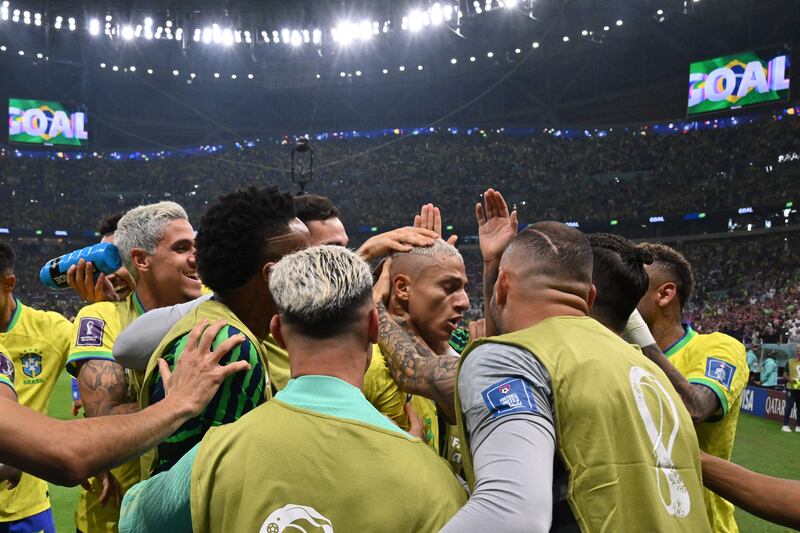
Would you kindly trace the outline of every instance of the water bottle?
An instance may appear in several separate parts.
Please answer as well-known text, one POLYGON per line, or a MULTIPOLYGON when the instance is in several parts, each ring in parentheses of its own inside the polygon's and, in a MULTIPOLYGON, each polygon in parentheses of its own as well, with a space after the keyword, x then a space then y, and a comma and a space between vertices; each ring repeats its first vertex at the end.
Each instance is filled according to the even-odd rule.
POLYGON ((95 280, 101 272, 108 274, 116 272, 123 264, 117 247, 110 243, 99 243, 72 252, 50 260, 43 266, 40 272, 40 279, 42 283, 53 289, 64 289, 68 287, 67 272, 72 265, 77 265, 79 258, 92 263, 95 271, 95 280))

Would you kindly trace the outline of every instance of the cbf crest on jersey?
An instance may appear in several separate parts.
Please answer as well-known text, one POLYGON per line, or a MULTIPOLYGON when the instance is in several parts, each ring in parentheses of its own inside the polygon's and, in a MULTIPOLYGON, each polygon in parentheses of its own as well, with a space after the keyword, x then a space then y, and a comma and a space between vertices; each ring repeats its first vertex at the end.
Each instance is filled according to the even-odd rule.
POLYGON ((736 369, 734 365, 716 358, 708 357, 707 362, 705 376, 719 382, 727 388, 730 389, 736 369))
POLYGON ((42 356, 38 354, 26 354, 21 357, 22 367, 23 373, 30 378, 36 378, 42 371, 42 356))

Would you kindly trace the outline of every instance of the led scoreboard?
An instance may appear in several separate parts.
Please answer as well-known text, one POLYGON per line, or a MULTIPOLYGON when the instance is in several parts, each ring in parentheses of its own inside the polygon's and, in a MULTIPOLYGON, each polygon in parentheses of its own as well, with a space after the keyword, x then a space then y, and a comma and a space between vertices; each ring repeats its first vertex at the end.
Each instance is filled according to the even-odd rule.
POLYGON ((9 141, 13 143, 39 144, 49 146, 59 146, 88 147, 88 142, 87 124, 85 111, 69 110, 63 105, 57 102, 38 100, 9 98, 9 141))
POLYGON ((791 52, 787 45, 779 48, 763 49, 692 63, 690 67, 688 99, 688 115, 734 109, 755 104, 785 100, 789 98, 791 52))

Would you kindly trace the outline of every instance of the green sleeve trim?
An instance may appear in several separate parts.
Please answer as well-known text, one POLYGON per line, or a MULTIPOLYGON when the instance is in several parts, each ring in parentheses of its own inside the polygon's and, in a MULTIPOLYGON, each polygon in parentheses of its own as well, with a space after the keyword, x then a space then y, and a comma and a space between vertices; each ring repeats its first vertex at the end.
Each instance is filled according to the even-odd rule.
POLYGON ((717 382, 709 379, 701 378, 692 378, 688 380, 690 384, 698 384, 706 386, 712 390, 717 396, 719 398, 722 409, 722 416, 719 418, 724 418, 727 414, 729 409, 727 396, 717 382))
POLYGON ((72 375, 77 378, 77 363, 89 360, 106 360, 115 362, 115 358, 113 357, 112 352, 104 351, 83 351, 81 352, 75 352, 69 355, 66 366, 67 371, 72 375))
MULTIPOLYGON (((22 303, 19 298, 15 298, 15 310, 11 317, 10 321, 5 331, 7 333, 11 331, 17 323, 20 317, 22 310, 22 303)), ((0 327, 2 327, 1 323, 0 327)))
POLYGON ((4 385, 9 387, 14 393, 16 395, 18 394, 17 393, 15 388, 12 382, 4 376, 0 376, 0 385, 4 385))

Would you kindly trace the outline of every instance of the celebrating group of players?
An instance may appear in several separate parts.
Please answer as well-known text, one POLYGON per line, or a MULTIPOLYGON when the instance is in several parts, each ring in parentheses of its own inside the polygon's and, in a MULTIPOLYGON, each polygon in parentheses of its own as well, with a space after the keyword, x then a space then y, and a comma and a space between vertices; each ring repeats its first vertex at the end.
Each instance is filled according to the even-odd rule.
POLYGON ((196 234, 182 207, 170 201, 139 207, 104 223, 103 239, 117 245, 125 267, 106 277, 84 262, 70 270, 70 283, 88 302, 72 323, 57 314, 30 308, 14 297, 14 250, 0 242, 0 445, 0 477, 8 482, 0 492, 0 532, 55 531, 45 480, 83 486, 75 518, 78 532, 113 531, 491 531, 737 531, 731 503, 703 486, 768 519, 798 526, 797 506, 756 497, 760 486, 778 486, 787 503, 797 494, 797 483, 764 477, 729 463, 747 371, 744 346, 721 333, 699 334, 680 320, 695 284, 689 263, 676 251, 661 244, 637 244, 611 234, 588 234, 555 222, 538 222, 522 230, 500 193, 489 188, 475 209, 483 263, 484 319, 461 327, 468 306, 466 267, 453 238, 443 240, 441 215, 434 205, 424 205, 411 226, 376 236, 353 252, 335 206, 326 198, 310 195, 294 197, 275 188, 248 187, 218 198, 201 218, 196 234), (57 377, 64 368, 76 378, 87 419, 64 422, 43 417, 57 377))

